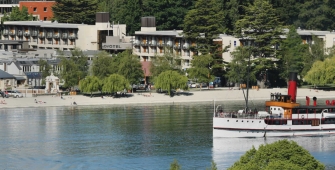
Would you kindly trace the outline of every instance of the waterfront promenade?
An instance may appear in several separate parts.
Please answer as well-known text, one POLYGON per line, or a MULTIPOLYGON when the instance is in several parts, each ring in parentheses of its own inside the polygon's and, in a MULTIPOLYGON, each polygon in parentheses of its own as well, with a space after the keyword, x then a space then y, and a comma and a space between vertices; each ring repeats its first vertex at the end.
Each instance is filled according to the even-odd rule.
MULTIPOLYGON (((73 102, 76 102, 77 106, 102 105, 106 105, 139 104, 161 104, 193 102, 210 102, 214 100, 217 101, 225 101, 244 100, 243 94, 242 90, 217 89, 213 90, 214 89, 208 90, 207 89, 201 91, 195 90, 189 91, 187 96, 184 94, 176 95, 173 97, 164 94, 152 93, 132 93, 130 97, 123 97, 119 98, 105 97, 103 98, 99 97, 95 97, 91 98, 87 96, 77 95, 72 96, 68 95, 64 95, 62 100, 60 96, 43 96, 33 97, 30 95, 26 97, 22 98, 1 98, 0 101, 6 100, 4 101, 8 104, 0 104, 0 108, 36 107, 64 106, 69 106, 73 105, 73 102)), ((276 93, 287 94, 287 88, 275 88, 273 89, 269 89, 249 90, 249 100, 270 100, 270 93, 276 93)), ((298 89, 297 95, 297 99, 302 99, 304 100, 306 96, 309 96, 312 101, 312 97, 322 98, 326 98, 330 100, 335 100, 335 92, 331 91, 321 91, 306 89, 298 89)))

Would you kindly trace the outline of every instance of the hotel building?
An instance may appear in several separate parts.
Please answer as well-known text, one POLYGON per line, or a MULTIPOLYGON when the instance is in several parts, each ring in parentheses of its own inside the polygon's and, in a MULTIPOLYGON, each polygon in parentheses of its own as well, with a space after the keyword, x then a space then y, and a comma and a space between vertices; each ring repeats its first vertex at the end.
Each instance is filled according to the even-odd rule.
POLYGON ((141 61, 145 62, 147 61, 151 61, 154 57, 158 57, 168 53, 178 56, 182 60, 181 65, 182 69, 190 68, 190 62, 192 59, 192 57, 195 53, 191 51, 190 47, 196 43, 188 41, 183 37, 181 30, 157 31, 156 32, 155 17, 142 17, 141 22, 141 31, 135 31, 135 39, 133 43, 133 53, 139 56, 141 61))
POLYGON ((113 47, 105 50, 113 51, 124 50, 127 48, 131 48, 131 43, 128 42, 126 45, 119 45, 126 42, 125 41, 126 38, 122 35, 126 35, 126 25, 124 24, 111 25, 109 22, 109 13, 96 13, 96 21, 95 25, 79 24, 58 23, 57 21, 53 22, 49 21, 8 21, 4 22, 4 27, 2 36, 2 40, 11 40, 28 41, 28 48, 35 49, 45 49, 68 50, 72 50, 76 48, 79 48, 84 51, 89 50, 100 50, 104 49, 103 45, 106 41, 108 36, 117 37, 118 40, 116 44, 118 48, 113 47))

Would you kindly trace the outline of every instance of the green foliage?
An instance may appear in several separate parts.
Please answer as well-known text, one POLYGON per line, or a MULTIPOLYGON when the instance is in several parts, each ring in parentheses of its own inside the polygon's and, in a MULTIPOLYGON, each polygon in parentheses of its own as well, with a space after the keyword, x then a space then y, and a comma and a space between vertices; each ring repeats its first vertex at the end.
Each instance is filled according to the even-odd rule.
POLYGON ((287 80, 289 76, 289 72, 296 72, 299 74, 301 74, 304 67, 304 60, 307 56, 308 52, 308 45, 304 44, 302 44, 302 41, 300 36, 297 32, 295 27, 291 26, 286 36, 287 36, 285 40, 284 39, 281 45, 281 50, 279 54, 279 58, 280 60, 278 63, 278 67, 279 67, 281 71, 280 76, 282 79, 287 80))
MULTIPOLYGON (((226 78, 230 81, 228 82, 243 83, 247 81, 248 73, 248 60, 251 54, 251 50, 249 48, 241 46, 240 46, 233 52, 232 53, 232 60, 228 65, 228 71, 226 75, 226 78)), ((253 77, 250 79, 255 79, 255 74, 251 74, 249 75, 253 77)))
POLYGON ((47 60, 40 59, 38 62, 38 63, 40 70, 40 71, 42 75, 42 84, 45 84, 45 78, 48 76, 50 76, 52 70, 52 66, 51 68, 50 64, 48 64, 47 60))
POLYGON ((309 70, 304 78, 306 82, 316 85, 334 84, 335 82, 335 57, 331 57, 333 58, 328 58, 323 61, 315 61, 311 69, 309 70))
POLYGON ((120 1, 115 9, 115 11, 112 11, 112 20, 115 21, 119 21, 127 25, 127 29, 126 27, 128 33, 132 34, 136 31, 140 30, 141 25, 141 17, 146 16, 144 11, 146 10, 143 0, 128 0, 126 1, 120 1))
POLYGON ((92 76, 89 76, 85 77, 85 79, 80 80, 79 85, 80 89, 82 92, 86 92, 91 93, 91 97, 92 96, 92 92, 95 92, 101 89, 102 85, 102 81, 98 77, 92 76))
POLYGON ((173 70, 181 73, 181 60, 179 56, 174 55, 171 53, 165 53, 165 54, 161 56, 157 56, 153 58, 150 64, 150 71, 152 78, 156 78, 158 76, 163 72, 170 70, 173 70))
POLYGON ((170 168, 170 170, 180 170, 181 168, 177 160, 176 159, 171 163, 170 168))
POLYGON ((172 71, 170 70, 168 71, 162 72, 158 77, 154 79, 155 84, 155 88, 158 89, 167 90, 170 96, 171 96, 171 91, 174 89, 178 89, 178 88, 186 90, 187 88, 188 90, 187 84, 188 78, 185 76, 180 74, 176 71, 172 71))
POLYGON ((213 159, 211 163, 211 168, 206 168, 206 170, 217 170, 217 166, 215 162, 214 161, 213 159))
POLYGON ((82 24, 80 23, 89 24, 94 24, 95 20, 96 12, 98 12, 98 0, 56 0, 55 4, 52 8, 53 14, 54 14, 54 18, 53 19, 58 21, 60 23, 73 23, 82 24))
POLYGON ((137 56, 131 54, 131 51, 126 50, 120 54, 118 54, 120 57, 121 58, 119 67, 118 72, 118 74, 122 75, 132 84, 137 84, 141 78, 144 78, 144 75, 140 61, 137 56))
POLYGON ((175 29, 177 30, 181 30, 183 29, 184 17, 188 11, 188 10, 192 9, 195 2, 194 0, 172 0, 174 1, 169 0, 159 1, 149 0, 146 5, 149 12, 147 15, 156 17, 156 25, 158 30, 171 30, 175 29))
POLYGON ((189 10, 185 17, 184 22, 184 26, 183 33, 187 39, 196 40, 197 47, 194 49, 202 54, 207 54, 209 53, 215 55, 217 51, 218 46, 214 44, 213 39, 217 37, 217 36, 225 31, 224 22, 224 16, 223 12, 220 8, 219 1, 215 0, 197 0, 195 4, 195 9, 189 10))
POLYGON ((212 72, 211 65, 213 62, 214 61, 211 55, 207 54, 207 55, 194 56, 193 59, 192 61, 191 59, 192 67, 188 69, 189 78, 198 80, 196 81, 198 82, 205 83, 209 83, 209 82, 214 80, 215 76, 212 75, 212 72))
POLYGON ((99 52, 94 58, 91 67, 92 74, 97 77, 101 79, 105 78, 114 73, 116 73, 117 69, 116 71, 111 70, 114 68, 112 67, 113 59, 107 52, 103 51, 101 52, 99 52))
POLYGON ((32 15, 28 13, 28 8, 24 6, 23 6, 21 10, 20 9, 18 6, 12 8, 12 12, 9 15, 5 13, 3 17, 2 16, 1 20, 6 21, 31 21, 33 20, 33 16, 32 15))
POLYGON ((236 35, 241 38, 254 39, 252 47, 253 55, 257 57, 269 57, 273 56, 275 52, 275 48, 271 48, 277 45, 280 41, 280 35, 282 35, 282 27, 278 17, 275 12, 271 4, 267 1, 259 0, 255 0, 253 4, 249 4, 246 8, 246 13, 241 20, 236 21, 236 35))
POLYGON ((301 170, 311 170, 309 169, 318 170, 324 170, 325 166, 318 161, 306 150, 293 141, 284 140, 280 140, 271 144, 261 145, 257 151, 254 147, 248 151, 242 156, 239 161, 235 162, 236 163, 227 170, 267 170, 278 169, 301 170))
POLYGON ((67 87, 72 87, 78 84, 81 79, 85 78, 88 72, 88 64, 87 60, 88 60, 87 56, 84 55, 83 52, 78 49, 74 49, 76 50, 71 51, 72 55, 70 58, 63 57, 59 57, 61 58, 60 67, 61 65, 61 70, 60 75, 61 79, 65 81, 64 86, 64 87, 69 88, 67 87))
POLYGON ((102 89, 103 92, 113 93, 117 92, 122 91, 125 89, 129 89, 130 85, 128 81, 124 76, 116 74, 112 74, 104 80, 104 83, 102 89))
POLYGON ((334 1, 330 0, 325 1, 305 0, 305 2, 300 4, 299 15, 300 25, 298 26, 307 29, 311 29, 309 30, 316 29, 327 30, 335 28, 335 24, 332 19, 335 15, 334 1))
POLYGON ((334 55, 334 50, 332 49, 325 49, 324 47, 324 43, 323 39, 319 38, 318 37, 313 35, 312 38, 312 43, 309 44, 309 50, 308 54, 304 57, 304 67, 302 71, 302 75, 304 76, 311 68, 314 62, 318 60, 323 61, 327 58, 334 55), (327 50, 327 54, 326 52, 327 50))

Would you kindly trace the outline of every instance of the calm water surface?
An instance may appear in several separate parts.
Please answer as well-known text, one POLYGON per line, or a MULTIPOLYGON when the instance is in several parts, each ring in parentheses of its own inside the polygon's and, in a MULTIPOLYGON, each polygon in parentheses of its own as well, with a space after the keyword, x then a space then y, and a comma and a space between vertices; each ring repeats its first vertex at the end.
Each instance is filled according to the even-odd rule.
MULTIPOLYGON (((168 169, 172 161, 176 158, 183 169, 205 169, 209 167, 212 159, 218 164, 219 169, 225 169, 233 164, 242 155, 253 146, 257 146, 261 144, 270 143, 283 138, 251 139, 221 138, 212 139, 212 117, 213 107, 212 103, 197 103, 193 104, 155 105, 98 106, 88 107, 72 107, 62 108, 58 107, 44 108, 32 108, 4 109, 0 110, 0 168, 5 169, 113 169, 118 170, 141 169, 145 170, 168 169)), ((327 137, 309 137, 291 138, 308 150, 319 160, 329 166, 334 166, 335 148, 335 136, 327 137)), ((226 110, 238 109, 243 107, 244 102, 229 102, 224 104, 226 110)), ((265 103, 261 101, 250 103, 260 109, 265 103)))

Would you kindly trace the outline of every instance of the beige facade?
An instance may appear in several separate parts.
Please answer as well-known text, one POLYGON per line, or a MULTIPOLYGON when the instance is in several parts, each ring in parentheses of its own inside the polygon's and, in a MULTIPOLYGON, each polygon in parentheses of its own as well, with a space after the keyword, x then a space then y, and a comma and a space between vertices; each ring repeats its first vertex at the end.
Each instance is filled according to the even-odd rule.
POLYGON ((80 48, 82 50, 101 50, 102 43, 106 36, 111 35, 117 36, 121 38, 123 34, 126 35, 126 25, 122 24, 114 25, 110 25, 110 23, 96 23, 95 25, 77 24, 73 24, 61 23, 46 21, 9 21, 4 23, 4 28, 2 38, 4 40, 15 40, 28 41, 29 48, 38 49, 51 49, 68 50, 72 50, 76 48, 80 48))
POLYGON ((151 61, 154 57, 158 57, 168 53, 172 54, 181 58, 182 62, 181 63, 182 69, 190 68, 191 64, 192 57, 195 53, 191 51, 190 46, 195 45, 194 41, 193 43, 184 39, 182 35, 182 31, 180 30, 160 31, 156 31, 156 27, 142 27, 140 31, 135 31, 135 39, 133 43, 133 53, 139 56, 141 61, 151 61))

